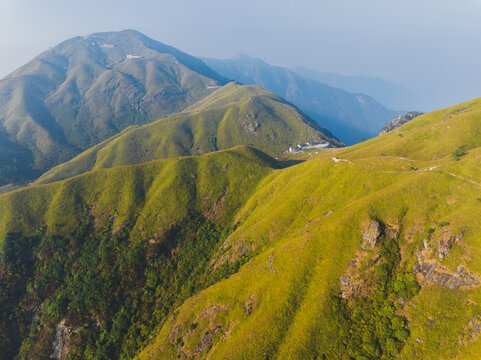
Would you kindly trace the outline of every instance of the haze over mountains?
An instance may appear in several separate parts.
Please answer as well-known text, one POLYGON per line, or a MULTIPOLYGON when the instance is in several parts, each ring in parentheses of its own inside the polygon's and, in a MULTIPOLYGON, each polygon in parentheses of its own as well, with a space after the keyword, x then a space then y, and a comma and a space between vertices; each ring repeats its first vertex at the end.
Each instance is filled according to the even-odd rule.
POLYGON ((349 145, 360 141, 364 138, 370 138, 376 136, 384 125, 391 120, 394 115, 401 113, 388 109, 371 97, 361 94, 353 94, 343 90, 326 85, 318 81, 302 77, 292 70, 270 65, 261 60, 242 55, 231 59, 226 60, 208 59, 202 59, 213 69, 224 76, 241 82, 245 84, 254 84, 262 87, 286 99, 302 109, 322 126, 328 129, 338 136, 340 140, 349 145))
POLYGON ((401 85, 390 82, 380 78, 364 76, 344 75, 333 73, 319 71, 302 67, 294 67, 293 70, 299 75, 309 79, 316 80, 327 85, 345 90, 352 93, 360 93, 365 94, 374 98, 387 107, 395 110, 410 109, 418 102, 413 93, 413 89, 408 89, 401 85))
MULTIPOLYGON (((176 113, 204 98, 233 78, 247 84, 257 84, 296 104, 322 127, 332 131, 342 141, 349 144, 374 136, 395 114, 368 96, 349 93, 299 76, 290 70, 271 66, 259 60, 243 57, 229 61, 205 60, 223 75, 221 75, 198 59, 132 30, 119 32, 100 33, 68 40, 48 50, 0 81, 0 138, 2 139, 0 157, 0 187, 7 184, 25 184, 56 165, 69 160, 81 152, 118 133, 129 126, 146 124, 170 114, 176 113)), ((286 148, 299 142, 299 136, 295 136, 284 142, 286 148)))

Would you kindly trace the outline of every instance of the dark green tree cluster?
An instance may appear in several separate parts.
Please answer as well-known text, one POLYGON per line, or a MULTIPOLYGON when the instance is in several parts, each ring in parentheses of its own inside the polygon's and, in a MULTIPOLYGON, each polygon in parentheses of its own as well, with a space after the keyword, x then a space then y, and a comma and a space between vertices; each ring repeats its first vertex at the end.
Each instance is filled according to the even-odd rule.
POLYGON ((406 319, 396 314, 402 309, 402 303, 416 294, 420 289, 412 272, 408 270, 405 264, 401 264, 401 259, 397 240, 386 237, 379 245, 380 256, 377 261, 374 274, 367 286, 372 287, 372 295, 368 297, 360 297, 353 299, 342 299, 338 296, 332 296, 331 312, 330 316, 333 318, 338 336, 332 337, 336 340, 324 355, 325 358, 351 359, 356 360, 379 359, 394 359, 403 347, 404 342, 409 336, 406 319))
POLYGON ((17 355, 19 359, 48 358, 51 354, 57 325, 63 320, 66 326, 71 329, 68 359, 131 359, 157 333, 170 313, 187 298, 238 269, 235 265, 214 273, 208 263, 233 228, 222 229, 198 213, 193 213, 184 222, 173 225, 156 238, 148 240, 131 241, 130 234, 133 224, 125 224, 120 231, 112 231, 112 221, 94 227, 92 219, 86 215, 77 229, 67 236, 47 236, 42 232, 33 237, 23 237, 19 234, 9 234, 3 247, 0 268, 0 306, 8 311, 2 311, 0 317, 1 334, 0 353, 10 359, 17 355))
POLYGON ((461 157, 467 154, 467 145, 462 145, 458 147, 451 155, 456 161, 459 161, 461 157))

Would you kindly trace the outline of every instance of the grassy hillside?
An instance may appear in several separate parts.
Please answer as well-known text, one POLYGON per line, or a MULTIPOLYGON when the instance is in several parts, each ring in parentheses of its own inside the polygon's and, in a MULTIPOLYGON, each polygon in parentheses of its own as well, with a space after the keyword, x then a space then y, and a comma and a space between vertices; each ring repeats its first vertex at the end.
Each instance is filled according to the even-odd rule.
POLYGON ((141 127, 131 128, 88 150, 70 161, 53 168, 38 179, 34 184, 40 184, 63 179, 94 169, 107 168, 122 165, 140 163, 162 158, 191 155, 198 155, 213 151, 225 149, 238 145, 250 145, 272 155, 279 155, 286 151, 290 146, 311 141, 327 141, 336 146, 341 145, 329 132, 321 128, 297 109, 277 96, 255 86, 242 86, 231 82, 203 100, 191 106, 181 113, 162 119, 141 127))
POLYGON ((247 186, 269 169, 278 166, 274 159, 250 147, 239 147, 196 158, 189 157, 156 161, 136 166, 124 166, 113 169, 93 171, 71 179, 51 184, 20 189, 0 196, 0 234, 20 230, 26 234, 33 234, 39 227, 46 226, 49 231, 55 232, 57 227, 73 230, 76 225, 75 213, 85 206, 95 206, 92 210, 92 215, 97 218, 110 211, 117 211, 115 225, 130 221, 134 218, 139 221, 139 227, 150 228, 145 223, 165 224, 174 222, 182 218, 191 208, 206 213, 214 201, 220 197, 227 188, 236 193, 233 205, 226 198, 222 198, 223 204, 228 206, 214 215, 219 219, 229 219, 240 203, 238 198, 244 198, 248 195, 247 186), (146 206, 159 215, 155 218, 143 219, 147 214, 142 213, 146 206))
POLYGON ((425 114, 387 134, 370 140, 363 144, 351 147, 347 152, 352 156, 357 158, 383 154, 388 155, 409 157, 425 160, 434 160, 448 157, 460 146, 466 145, 466 150, 481 146, 481 124, 479 120, 481 113, 481 99, 476 99, 449 108, 425 114))
POLYGON ((278 166, 275 160, 252 148, 240 147, 230 150, 200 157, 158 161, 141 165, 96 171, 62 182, 15 191, 0 197, 0 229, 2 244, 0 255, 0 359, 12 359, 16 353, 20 359, 48 358, 53 352, 52 343, 71 328, 75 328, 75 338, 68 349, 74 358, 109 359, 134 357, 170 311, 195 292, 227 274, 228 268, 214 275, 205 272, 210 259, 230 231, 235 212, 247 199, 261 179, 278 166), (123 324, 128 313, 128 325, 123 324))
POLYGON ((138 359, 204 358, 351 359, 443 359, 448 358, 473 359, 478 356, 481 346, 477 329, 481 307, 481 260, 480 256, 481 174, 478 170, 481 150, 476 143, 476 110, 481 101, 475 101, 421 117, 400 128, 401 138, 396 134, 387 134, 363 144, 337 152, 336 159, 320 158, 272 174, 264 180, 235 219, 240 224, 211 262, 215 267, 225 263, 246 263, 237 274, 201 292, 184 303, 168 320, 153 343, 139 355, 138 359), (466 143, 466 154, 450 154, 466 143), (389 150, 390 159, 380 154, 389 150), (443 161, 435 160, 444 153, 443 161), (444 134, 448 125, 451 132, 444 134))
POLYGON ((6 234, 1 260, 0 305, 9 309, 2 319, 2 333, 18 335, 0 339, 5 350, 20 348, 20 358, 34 358, 40 354, 67 353, 70 359, 354 359, 477 359, 481 350, 479 327, 481 320, 481 170, 481 147, 476 130, 480 99, 420 117, 389 133, 349 149, 331 149, 295 166, 280 169, 276 161, 255 149, 243 147, 206 155, 94 171, 63 181, 19 190, 0 196, 0 233, 6 234), (67 339, 59 345, 57 338, 67 339))
POLYGON ((70 159, 82 151, 112 136, 130 125, 145 124, 164 116, 179 111, 212 93, 217 85, 225 84, 224 79, 199 60, 171 47, 151 39, 135 31, 128 30, 119 32, 100 33, 70 39, 44 52, 19 69, 0 81, 0 138, 5 140, 13 156, 8 156, 9 160, 2 161, 8 155, 0 148, 0 186, 13 182, 23 182, 34 178, 51 167, 70 159))

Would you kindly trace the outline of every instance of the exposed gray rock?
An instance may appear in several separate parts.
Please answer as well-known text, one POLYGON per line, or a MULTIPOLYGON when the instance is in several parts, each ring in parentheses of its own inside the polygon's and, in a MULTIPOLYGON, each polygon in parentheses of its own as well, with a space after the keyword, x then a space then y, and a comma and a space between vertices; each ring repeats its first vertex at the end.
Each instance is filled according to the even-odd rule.
POLYGON ((203 336, 196 350, 199 353, 204 353, 212 346, 213 340, 213 336, 210 332, 206 332, 203 336))
POLYGON ((376 243, 378 239, 381 234, 381 228, 379 222, 374 220, 370 220, 362 225, 362 235, 363 243, 361 246, 362 249, 367 250, 374 250, 376 243))
POLYGON ((268 267, 268 271, 270 272, 274 272, 275 274, 275 269, 273 265, 275 258, 273 254, 272 253, 269 257, 269 261, 267 267, 268 267))
POLYGON ((347 275, 343 276, 342 275, 340 282, 341 287, 348 286, 350 285, 350 277, 347 275))
POLYGON ((463 333, 463 335, 459 337, 459 342, 468 345, 474 342, 478 339, 481 334, 481 314, 477 314, 479 315, 474 316, 465 327, 463 333))
POLYGON ((464 265, 459 265, 455 273, 452 273, 451 271, 440 264, 435 260, 427 258, 421 251, 418 255, 416 263, 414 267, 414 272, 422 276, 425 282, 428 283, 440 285, 452 289, 457 289, 464 287, 479 286, 480 284, 479 277, 475 274, 466 269, 464 265))
POLYGON ((257 119, 257 114, 249 113, 250 114, 246 114, 246 120, 243 127, 245 131, 250 133, 251 134, 256 135, 261 125, 256 119, 257 119))
POLYGON ((387 124, 381 129, 380 134, 381 135, 391 131, 401 126, 415 118, 419 116, 423 115, 423 113, 415 111, 411 111, 402 116, 400 115, 395 117, 391 122, 387 124))
POLYGON ((346 275, 345 275, 341 277, 340 282, 340 296, 342 299, 346 299, 349 298, 353 290, 350 280, 350 276, 346 275))
POLYGON ((471 334, 472 333, 475 334, 479 334, 481 331, 481 315, 477 315, 470 321, 469 325, 471 334))
POLYGON ((57 326, 56 332, 55 339, 53 343, 53 351, 49 358, 59 360, 65 360, 69 352, 69 342, 71 337, 74 332, 75 334, 77 330, 73 330, 65 325, 66 322, 64 318, 57 326))
POLYGON ((439 241, 438 242, 438 256, 440 260, 443 260, 444 258, 448 253, 451 249, 454 244, 454 243, 458 242, 463 239, 464 233, 460 233, 462 234, 455 236, 450 236, 449 232, 444 232, 446 233, 443 233, 439 241))
POLYGON ((172 326, 169 332, 169 341, 173 344, 174 344, 178 341, 179 337, 183 331, 184 330, 184 326, 182 324, 178 324, 180 325, 172 326))

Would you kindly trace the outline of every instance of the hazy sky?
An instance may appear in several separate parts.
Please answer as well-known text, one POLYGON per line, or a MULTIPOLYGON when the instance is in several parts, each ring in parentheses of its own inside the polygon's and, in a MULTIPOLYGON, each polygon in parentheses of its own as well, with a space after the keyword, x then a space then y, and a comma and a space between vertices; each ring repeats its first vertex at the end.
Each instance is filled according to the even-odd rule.
POLYGON ((4 76, 48 48, 69 37, 97 32, 130 28, 138 30, 155 39, 178 48, 193 55, 222 58, 228 58, 241 53, 261 58, 270 63, 285 66, 304 66, 323 71, 347 74, 376 76, 402 84, 418 92, 426 110, 446 106, 481 96, 481 0, 234 0, 129 0, 0 0, 0 76, 4 76))

